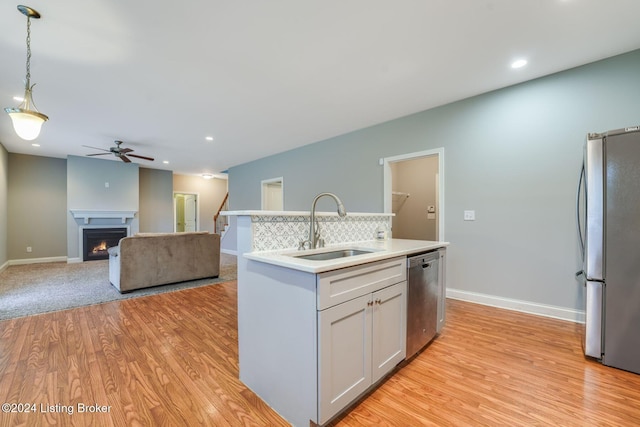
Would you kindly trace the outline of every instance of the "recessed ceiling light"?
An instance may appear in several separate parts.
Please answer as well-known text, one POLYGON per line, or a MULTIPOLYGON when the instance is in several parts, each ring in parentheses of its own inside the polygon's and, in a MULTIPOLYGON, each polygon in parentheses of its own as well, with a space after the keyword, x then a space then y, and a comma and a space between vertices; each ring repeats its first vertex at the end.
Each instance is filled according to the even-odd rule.
POLYGON ((169 161, 165 160, 164 159, 163 164, 169 164, 169 161))
POLYGON ((524 67, 527 63, 527 60, 523 59, 521 59, 514 61, 511 65, 511 67, 515 69, 524 67))
POLYGON ((208 141, 212 141, 215 139, 211 136, 207 136, 204 138, 208 141))
POLYGON ((34 146, 32 147, 40 147, 40 144, 34 143, 30 145, 34 146))

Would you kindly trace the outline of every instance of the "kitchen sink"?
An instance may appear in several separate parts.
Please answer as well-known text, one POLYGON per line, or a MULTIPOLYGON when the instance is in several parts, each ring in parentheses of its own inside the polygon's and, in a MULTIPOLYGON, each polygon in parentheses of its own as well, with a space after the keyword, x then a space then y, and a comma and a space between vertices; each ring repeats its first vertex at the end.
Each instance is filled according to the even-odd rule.
POLYGON ((321 261, 354 256, 359 255, 370 253, 374 252, 374 250, 354 249, 343 249, 339 250, 336 250, 325 252, 311 254, 305 255, 290 255, 300 259, 321 261))

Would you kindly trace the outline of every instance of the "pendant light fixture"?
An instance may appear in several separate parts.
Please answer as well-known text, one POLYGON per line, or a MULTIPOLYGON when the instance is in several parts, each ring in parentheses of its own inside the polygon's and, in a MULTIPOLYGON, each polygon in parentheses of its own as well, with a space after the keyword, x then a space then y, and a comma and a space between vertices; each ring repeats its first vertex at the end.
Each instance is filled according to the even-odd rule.
POLYGON ((32 89, 34 85, 30 85, 30 61, 31 57, 30 38, 30 32, 31 18, 38 19, 42 16, 37 11, 27 6, 19 5, 16 8, 27 17, 27 36, 26 40, 27 48, 26 74, 25 83, 25 91, 22 103, 17 107, 13 108, 11 107, 5 108, 5 112, 7 112, 12 120, 14 129, 18 136, 25 140, 33 140, 38 137, 43 123, 48 120, 48 117, 37 110, 32 98, 32 89))

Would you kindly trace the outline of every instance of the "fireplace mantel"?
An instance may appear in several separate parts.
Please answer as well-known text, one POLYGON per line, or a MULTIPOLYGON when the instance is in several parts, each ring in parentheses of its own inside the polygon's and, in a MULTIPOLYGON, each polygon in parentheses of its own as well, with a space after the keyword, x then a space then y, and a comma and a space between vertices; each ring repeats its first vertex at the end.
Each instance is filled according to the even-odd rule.
POLYGON ((122 224, 126 223, 128 219, 133 219, 138 211, 134 210, 95 210, 69 209, 75 219, 83 219, 84 224, 89 224, 91 219, 121 219, 122 224))

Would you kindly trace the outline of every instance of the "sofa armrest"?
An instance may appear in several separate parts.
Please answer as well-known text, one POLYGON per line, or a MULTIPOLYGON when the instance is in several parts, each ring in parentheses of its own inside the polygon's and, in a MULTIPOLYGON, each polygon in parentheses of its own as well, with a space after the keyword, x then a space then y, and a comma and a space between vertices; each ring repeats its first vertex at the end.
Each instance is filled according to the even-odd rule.
POLYGON ((120 254, 119 246, 120 245, 108 248, 109 260, 109 279, 110 283, 114 286, 120 291, 120 254))

